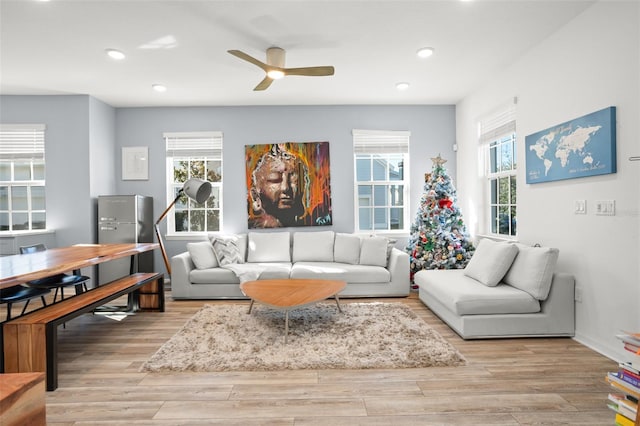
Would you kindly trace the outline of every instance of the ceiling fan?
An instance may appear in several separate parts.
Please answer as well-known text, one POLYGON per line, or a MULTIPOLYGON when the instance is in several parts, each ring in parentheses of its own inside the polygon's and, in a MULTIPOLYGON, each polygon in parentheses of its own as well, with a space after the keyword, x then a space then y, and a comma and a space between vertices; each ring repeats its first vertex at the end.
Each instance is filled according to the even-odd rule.
POLYGON ((266 73, 265 78, 252 90, 259 91, 267 89, 275 79, 279 79, 285 76, 291 75, 306 76, 329 76, 334 74, 334 66, 323 66, 292 68, 284 68, 285 58, 285 50, 278 47, 272 47, 267 49, 266 54, 266 63, 263 62, 239 50, 228 50, 228 53, 253 64, 263 69, 266 73))

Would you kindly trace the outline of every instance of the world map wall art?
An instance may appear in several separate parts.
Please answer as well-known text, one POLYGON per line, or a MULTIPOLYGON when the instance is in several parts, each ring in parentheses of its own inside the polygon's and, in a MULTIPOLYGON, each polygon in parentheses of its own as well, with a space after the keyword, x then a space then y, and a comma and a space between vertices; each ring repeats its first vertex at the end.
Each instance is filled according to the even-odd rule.
POLYGON ((249 229, 309 226, 323 226, 332 225, 330 181, 329 142, 309 142, 305 143, 288 142, 272 144, 250 145, 245 146, 246 177, 248 201, 248 225, 249 229))
POLYGON ((531 184, 568 179, 599 175, 616 173, 616 107, 612 106, 566 122, 530 135, 525 137, 526 160, 526 183, 531 184))

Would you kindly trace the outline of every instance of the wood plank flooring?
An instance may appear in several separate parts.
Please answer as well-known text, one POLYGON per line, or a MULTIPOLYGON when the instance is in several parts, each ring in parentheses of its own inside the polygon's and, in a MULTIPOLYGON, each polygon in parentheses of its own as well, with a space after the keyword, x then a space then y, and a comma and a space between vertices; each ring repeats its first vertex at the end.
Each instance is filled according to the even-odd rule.
MULTIPOLYGON (((606 398, 611 389, 604 379, 606 372, 616 370, 616 363, 568 338, 463 341, 423 305, 415 294, 401 299, 374 299, 405 303, 461 351, 469 363, 463 367, 385 370, 309 370, 265 372, 181 373, 140 373, 138 368, 204 304, 240 303, 248 305, 248 301, 173 301, 167 292, 166 312, 138 313, 118 321, 99 315, 84 315, 59 328, 59 389, 46 395, 48 424, 52 426, 75 425, 352 425, 524 425, 545 424, 600 425, 613 424, 614 413, 606 408, 606 398)), ((369 301, 373 299, 343 299, 343 303, 369 301)))

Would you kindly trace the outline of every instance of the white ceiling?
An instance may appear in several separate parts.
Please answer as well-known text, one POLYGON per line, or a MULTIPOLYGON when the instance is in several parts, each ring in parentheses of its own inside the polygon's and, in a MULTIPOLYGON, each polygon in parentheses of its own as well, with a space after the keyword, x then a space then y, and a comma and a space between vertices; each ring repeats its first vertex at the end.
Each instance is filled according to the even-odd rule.
POLYGON ((54 0, 47 2, 32 0, 0 0, 0 94, 89 94, 115 107, 156 106, 372 104, 453 104, 474 90, 502 67, 507 66, 591 5, 594 1, 459 0, 385 1, 248 1, 54 0), (264 61, 265 50, 271 46, 279 46, 287 50, 286 67, 333 65, 337 71, 330 77, 308 77, 290 76, 274 82, 264 93, 252 91, 265 75, 260 69, 227 53, 228 49, 239 49, 264 61), (114 62, 103 53, 108 48, 120 49, 128 56, 124 61, 114 62), (429 59, 418 59, 414 53, 423 46, 435 47, 435 54, 429 59), (154 92, 150 86, 159 82, 169 87, 165 93, 154 92), (408 81, 411 88, 401 92, 396 90, 395 82, 408 81))

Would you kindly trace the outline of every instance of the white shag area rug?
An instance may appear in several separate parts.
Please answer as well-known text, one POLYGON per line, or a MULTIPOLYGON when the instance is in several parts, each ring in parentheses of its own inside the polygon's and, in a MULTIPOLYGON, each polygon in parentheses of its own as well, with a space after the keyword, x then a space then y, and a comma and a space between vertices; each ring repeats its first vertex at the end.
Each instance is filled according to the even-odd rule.
POLYGON ((413 313, 410 308, 400 303, 341 303, 343 313, 339 312, 335 303, 322 303, 290 310, 288 342, 284 344, 285 313, 255 303, 251 314, 247 314, 248 305, 206 305, 199 311, 141 367, 140 371, 158 372, 165 371, 258 371, 300 369, 343 369, 410 368, 463 365, 466 361, 458 351, 424 321, 413 313))

